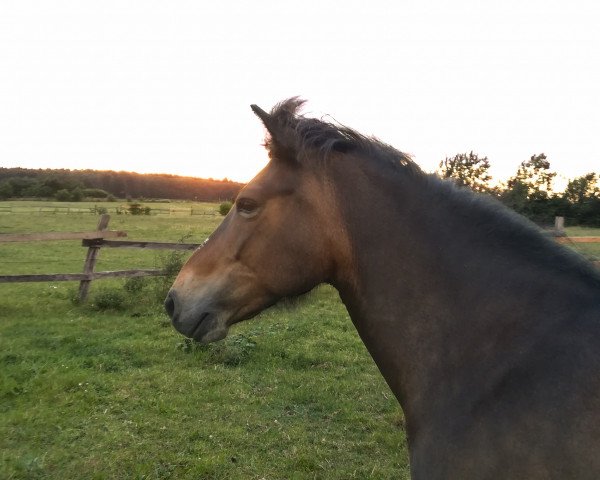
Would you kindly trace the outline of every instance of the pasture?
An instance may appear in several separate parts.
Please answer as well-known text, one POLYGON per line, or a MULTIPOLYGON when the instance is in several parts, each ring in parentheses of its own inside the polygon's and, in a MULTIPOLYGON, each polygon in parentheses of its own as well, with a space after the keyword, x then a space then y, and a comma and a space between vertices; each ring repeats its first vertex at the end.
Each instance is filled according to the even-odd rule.
MULTIPOLYGON (((158 278, 141 281, 103 280, 93 282, 88 305, 74 304, 77 282, 0 284, 0 478, 13 479, 58 478, 219 479, 322 479, 409 478, 407 450, 401 410, 365 349, 334 289, 322 286, 294 309, 273 308, 251 321, 236 326, 225 341, 201 347, 176 334, 161 307, 165 282, 158 278)), ((86 252, 77 241, 0 244, 0 273, 80 273, 86 252)), ((202 242, 221 220, 221 216, 146 216, 112 215, 109 229, 127 231, 130 240, 202 242)), ((69 214, 39 213, 34 203, 30 213, 0 215, 0 233, 94 230, 99 217, 90 213, 69 214)), ((164 253, 123 249, 102 249, 97 270, 159 267, 170 260, 164 253)), ((577 245, 589 255, 600 258, 600 244, 577 245)), ((571 228, 570 235, 598 235, 600 230, 571 228)), ((218 205, 202 204, 193 206, 216 212, 218 205)))
MULTIPOLYGON (((291 479, 408 478, 408 460, 401 409, 368 355, 333 288, 321 287, 294 309, 273 308, 252 321, 236 326, 226 341, 206 346, 192 344, 174 331, 161 307, 164 284, 160 278, 141 281, 103 280, 93 282, 88 305, 74 304, 78 282, 0 284, 0 478, 13 479, 55 478, 137 479, 291 479)), ((51 273, 78 273, 82 268, 86 250, 76 241, 2 244, 0 248, 0 274, 51 273)), ((128 240, 201 242, 220 223, 222 216, 136 216, 112 214, 109 229, 128 231, 128 240)), ((0 214, 0 233, 94 230, 99 217, 90 213, 68 214, 40 212, 33 202, 29 213, 0 214)), ((102 249, 96 270, 155 268, 165 264, 165 253, 124 249, 102 249)), ((193 207, 216 211, 219 205, 197 204, 193 207)))

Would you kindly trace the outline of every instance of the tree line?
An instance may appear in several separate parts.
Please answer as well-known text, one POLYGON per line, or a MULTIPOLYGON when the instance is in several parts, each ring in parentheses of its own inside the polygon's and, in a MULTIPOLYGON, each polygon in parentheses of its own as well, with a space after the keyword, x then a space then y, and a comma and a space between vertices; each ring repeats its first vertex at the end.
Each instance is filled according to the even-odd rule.
POLYGON ((543 153, 533 155, 519 165, 514 175, 505 182, 494 184, 489 173, 490 163, 487 157, 471 152, 444 158, 440 163, 437 172, 442 178, 451 179, 460 186, 470 188, 477 192, 494 196, 510 208, 540 224, 551 224, 555 216, 563 216, 568 218, 570 224, 574 224, 600 227, 600 193, 599 176, 594 172, 569 180, 564 192, 558 192, 553 189, 553 183, 557 173, 552 171, 547 156, 543 153))
POLYGON ((32 198, 55 199, 61 201, 78 201, 88 198, 114 200, 118 198, 193 200, 198 201, 221 201, 234 199, 243 185, 226 179, 218 180, 162 174, 143 174, 131 172, 100 171, 92 170, 0 168, 0 199, 17 198, 32 198))
MULTIPOLYGON (((557 173, 551 170, 550 163, 544 153, 533 155, 519 165, 514 175, 505 182, 493 183, 489 170, 490 160, 471 151, 446 158, 440 162, 437 173, 440 177, 452 180, 459 185, 481 193, 493 196, 512 209, 538 223, 551 224, 555 216, 566 216, 571 224, 600 226, 600 196, 599 175, 593 172, 570 180, 563 192, 556 192, 552 186, 557 173)), ((198 201, 221 201, 233 200, 243 185, 226 179, 218 180, 162 174, 143 174, 131 172, 84 170, 5 168, 0 167, 0 199, 17 198, 32 198, 55 199, 61 201, 79 201, 87 198, 113 200, 117 198, 193 200, 198 201)))

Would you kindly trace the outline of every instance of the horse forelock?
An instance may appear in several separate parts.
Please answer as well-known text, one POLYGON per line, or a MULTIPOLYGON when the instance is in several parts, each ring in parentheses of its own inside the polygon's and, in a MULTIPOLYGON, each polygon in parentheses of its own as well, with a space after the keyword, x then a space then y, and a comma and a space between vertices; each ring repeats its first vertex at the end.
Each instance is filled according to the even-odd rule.
POLYGON ((320 164, 325 161, 335 153, 344 154, 355 154, 361 156, 368 157, 371 162, 380 164, 384 167, 390 166, 401 167, 401 171, 416 174, 422 174, 421 170, 411 159, 408 155, 373 137, 364 135, 349 127, 335 121, 327 121, 302 115, 300 111, 306 101, 298 97, 293 97, 279 103, 271 110, 267 136, 264 144, 272 159, 295 162, 320 164))

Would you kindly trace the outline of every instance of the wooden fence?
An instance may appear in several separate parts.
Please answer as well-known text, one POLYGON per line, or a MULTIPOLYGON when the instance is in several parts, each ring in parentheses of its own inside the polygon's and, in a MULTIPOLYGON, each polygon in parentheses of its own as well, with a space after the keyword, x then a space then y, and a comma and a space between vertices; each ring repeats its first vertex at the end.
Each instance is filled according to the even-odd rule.
MULTIPOLYGON (((564 226, 565 222, 565 218, 561 216, 556 216, 555 221, 554 229, 552 232, 557 242, 563 244, 591 243, 600 243, 600 237, 589 236, 569 237, 566 234, 565 228, 564 226)), ((593 264, 599 268, 600 268, 600 261, 592 261, 593 264)))
POLYGON ((74 240, 81 239, 83 246, 88 248, 82 273, 51 274, 15 275, 0 275, 0 283, 13 282, 80 281, 78 299, 85 302, 92 281, 97 279, 110 278, 155 276, 165 275, 163 271, 158 269, 140 269, 98 272, 94 271, 101 247, 120 248, 137 248, 167 250, 195 250, 200 244, 113 240, 109 239, 127 237, 126 231, 114 231, 106 230, 111 216, 104 214, 100 218, 96 231, 88 232, 64 232, 21 234, 0 234, 0 243, 11 242, 45 241, 66 240, 74 240))
MULTIPOLYGON (((0 243, 9 242, 44 241, 67 240, 81 239, 83 247, 88 247, 83 273, 16 275, 0 275, 0 283, 11 282, 80 281, 79 300, 84 301, 87 297, 92 281, 105 278, 156 276, 164 275, 164 271, 157 269, 141 269, 99 272, 94 271, 99 252, 102 247, 115 248, 133 248, 167 250, 194 250, 201 244, 193 244, 141 241, 111 240, 128 236, 125 231, 107 231, 110 215, 104 214, 100 218, 96 231, 88 232, 64 232, 21 234, 0 234, 0 243)), ((561 243, 600 243, 600 237, 567 237, 562 228, 563 223, 558 218, 555 231, 556 240, 561 243)), ((599 268, 600 262, 594 262, 599 268)))
MULTIPOLYGON (((37 205, 33 206, 0 205, 0 215, 5 214, 83 214, 91 214, 96 215, 100 213, 105 213, 121 215, 126 215, 130 214, 129 204, 120 205, 120 204, 103 203, 92 207, 76 206, 45 205, 41 206, 37 205)), ((148 208, 148 215, 198 216, 216 216, 219 214, 216 209, 196 208, 192 207, 186 208, 182 207, 176 208, 166 207, 163 205, 143 204, 143 208, 148 208)))

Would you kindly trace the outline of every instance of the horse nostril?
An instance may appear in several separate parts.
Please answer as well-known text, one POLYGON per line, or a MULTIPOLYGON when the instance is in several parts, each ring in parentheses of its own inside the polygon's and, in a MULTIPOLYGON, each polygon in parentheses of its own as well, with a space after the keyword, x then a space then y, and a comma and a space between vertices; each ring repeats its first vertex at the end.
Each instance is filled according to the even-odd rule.
POLYGON ((175 320, 174 316, 176 308, 175 297, 175 296, 174 292, 170 291, 169 292, 164 303, 164 307, 167 313, 172 320, 175 320))

